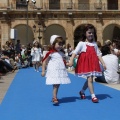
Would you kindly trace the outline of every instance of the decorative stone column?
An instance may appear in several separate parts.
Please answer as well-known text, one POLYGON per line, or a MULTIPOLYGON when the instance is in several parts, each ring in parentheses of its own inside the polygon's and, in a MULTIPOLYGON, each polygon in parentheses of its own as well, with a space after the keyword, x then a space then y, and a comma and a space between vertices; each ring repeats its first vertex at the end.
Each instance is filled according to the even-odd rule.
POLYGON ((7 41, 10 39, 10 27, 6 21, 2 21, 1 24, 1 45, 4 45, 6 42, 7 41))
POLYGON ((102 35, 103 35, 102 30, 102 24, 99 22, 98 21, 96 25, 97 35, 97 41, 98 41, 102 42, 100 43, 103 44, 103 40, 102 35))
POLYGON ((11 9, 16 9, 16 0, 9 0, 9 2, 11 9))
POLYGON ((74 37, 73 29, 73 25, 71 20, 68 20, 67 23, 66 29, 67 33, 66 31, 67 35, 66 44, 68 44, 69 43, 73 48, 74 46, 74 39, 73 35, 74 37), (68 27, 67 28, 67 26, 68 26, 68 27))

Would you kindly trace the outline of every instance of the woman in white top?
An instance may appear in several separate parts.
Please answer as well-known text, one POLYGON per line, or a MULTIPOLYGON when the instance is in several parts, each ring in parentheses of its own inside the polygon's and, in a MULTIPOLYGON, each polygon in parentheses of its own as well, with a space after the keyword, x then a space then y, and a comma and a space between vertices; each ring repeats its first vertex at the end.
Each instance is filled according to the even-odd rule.
POLYGON ((42 55, 42 51, 38 42, 38 41, 35 40, 33 43, 33 48, 31 49, 32 63, 35 69, 35 71, 39 72, 39 66, 41 59, 42 55))

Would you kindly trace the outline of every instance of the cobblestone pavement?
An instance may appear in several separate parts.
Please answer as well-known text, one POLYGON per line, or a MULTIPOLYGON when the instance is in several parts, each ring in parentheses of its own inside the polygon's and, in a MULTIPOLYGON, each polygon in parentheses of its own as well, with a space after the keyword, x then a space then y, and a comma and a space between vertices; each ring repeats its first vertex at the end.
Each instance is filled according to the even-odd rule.
MULTIPOLYGON (((9 73, 6 75, 1 77, 0 80, 0 105, 2 101, 11 83, 15 76, 18 71, 19 70, 15 71, 14 73, 9 73)), ((112 88, 119 90, 120 90, 120 84, 102 84, 112 88)), ((69 72, 73 74, 74 74, 74 71, 67 71, 69 72)))
POLYGON ((16 74, 18 70, 17 69, 14 73, 10 73, 12 72, 6 74, 5 76, 1 76, 0 81, 0 105, 2 101, 10 85, 16 74))

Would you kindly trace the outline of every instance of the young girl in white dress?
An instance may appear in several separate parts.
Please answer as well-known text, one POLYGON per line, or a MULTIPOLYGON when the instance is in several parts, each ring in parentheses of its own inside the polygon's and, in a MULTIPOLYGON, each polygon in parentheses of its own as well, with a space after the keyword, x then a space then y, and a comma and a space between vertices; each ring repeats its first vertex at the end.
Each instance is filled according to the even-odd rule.
POLYGON ((68 75, 65 65, 64 59, 65 55, 62 51, 63 47, 63 38, 57 35, 52 35, 50 39, 50 42, 52 46, 52 49, 48 52, 43 60, 42 68, 42 72, 41 75, 44 76, 46 76, 46 84, 49 85, 53 85, 53 95, 52 102, 54 103, 58 103, 57 95, 60 84, 69 84, 71 82, 68 76, 68 75), (45 71, 47 65, 47 70, 46 75, 45 75, 45 71))
POLYGON ((35 40, 33 43, 33 48, 31 50, 32 62, 33 66, 35 69, 35 71, 39 72, 39 67, 42 55, 42 51, 38 42, 38 41, 35 40))

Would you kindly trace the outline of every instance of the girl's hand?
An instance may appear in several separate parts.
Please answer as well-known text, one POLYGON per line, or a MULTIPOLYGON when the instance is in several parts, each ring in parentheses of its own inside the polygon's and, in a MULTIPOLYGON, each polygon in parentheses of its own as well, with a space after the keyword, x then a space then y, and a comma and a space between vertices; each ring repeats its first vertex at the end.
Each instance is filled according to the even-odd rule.
POLYGON ((66 65, 71 67, 72 65, 73 67, 73 62, 68 62, 70 63, 66 63, 66 65))
POLYGON ((43 78, 45 76, 45 72, 42 72, 41 75, 43 78))

